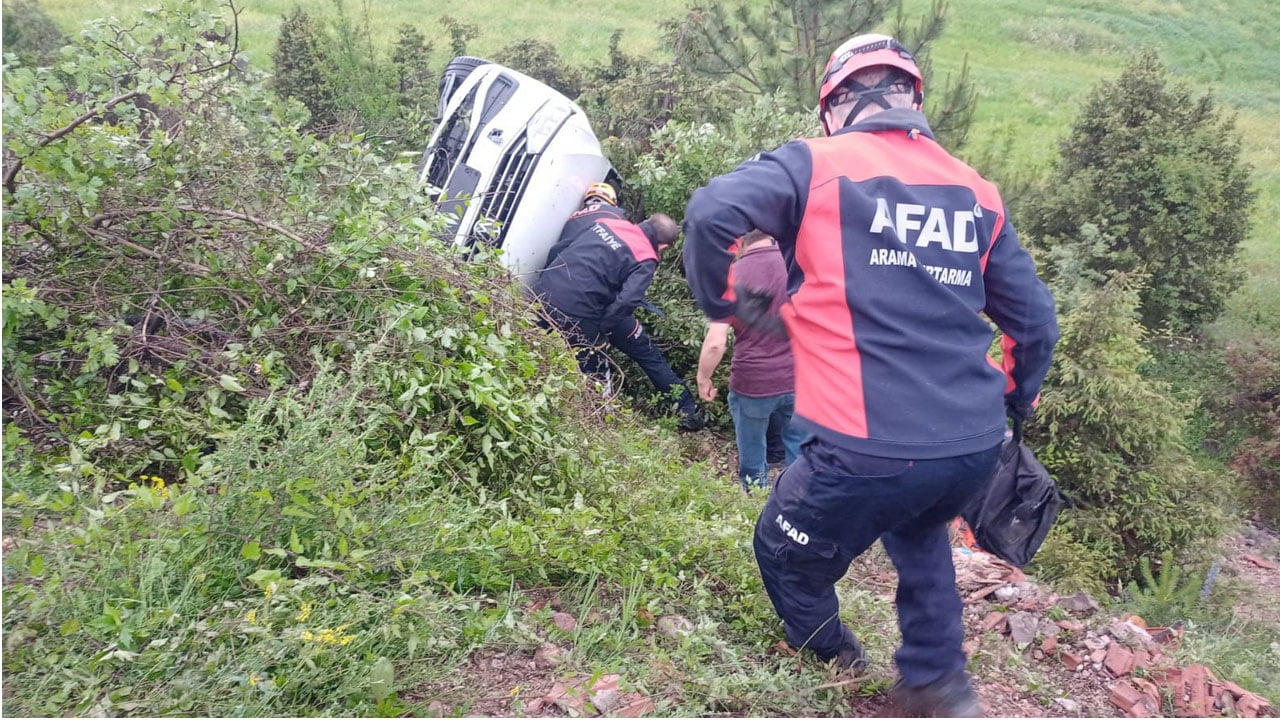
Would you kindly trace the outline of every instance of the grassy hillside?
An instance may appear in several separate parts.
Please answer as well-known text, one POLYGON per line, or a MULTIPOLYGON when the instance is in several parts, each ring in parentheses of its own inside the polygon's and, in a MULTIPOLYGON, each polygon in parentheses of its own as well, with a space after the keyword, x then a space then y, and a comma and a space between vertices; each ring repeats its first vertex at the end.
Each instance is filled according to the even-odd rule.
MULTIPOLYGON (((951 6, 949 28, 933 53, 940 74, 957 71, 966 57, 979 86, 981 101, 968 155, 991 153, 1006 156, 1012 168, 1042 168, 1051 162, 1084 94, 1098 82, 1114 76, 1124 55, 1135 47, 1154 46, 1183 78, 1239 110, 1239 123, 1260 195, 1252 235, 1242 254, 1250 278, 1214 329, 1224 339, 1261 331, 1269 336, 1280 332, 1280 199, 1280 59, 1280 19, 1264 0, 1215 0, 1191 3, 1151 0, 1122 4, 1101 0, 1058 0, 1031 4, 1010 0, 973 0, 951 6)), ((428 10, 410 0, 380 0, 366 4, 346 2, 347 11, 358 18, 366 9, 374 38, 389 39, 400 25, 410 22, 435 39, 439 58, 448 52, 437 18, 447 12, 482 29, 470 50, 480 54, 492 52, 517 38, 534 37, 553 42, 570 62, 587 63, 604 58, 612 31, 624 29, 623 47, 632 52, 652 52, 658 48, 657 22, 682 13, 686 0, 624 0, 587 7, 563 0, 504 3, 484 1, 428 10)), ((292 0, 247 0, 242 17, 246 50, 256 62, 267 63, 281 16, 295 4, 292 0)), ((154 0, 124 0, 114 3, 79 0, 44 0, 45 8, 66 27, 111 13, 126 16, 154 4, 154 0)), ((905 0, 908 13, 922 13, 932 0, 905 0)), ((336 3, 311 3, 315 12, 336 12, 336 3)))
MULTIPOLYGON (((858 626, 874 662, 868 678, 849 678, 774 645, 782 631, 759 582, 749 537, 764 495, 745 496, 728 482, 731 440, 712 434, 675 436, 670 422, 600 408, 558 340, 543 333, 495 266, 449 260, 434 242, 442 228, 407 174, 358 143, 299 135, 297 117, 262 112, 272 101, 266 90, 235 75, 224 87, 182 86, 171 106, 191 119, 161 143, 145 117, 85 124, 31 157, 5 211, 5 288, 4 699, 12 715, 559 715, 541 699, 572 682, 619 681, 611 715, 883 715, 879 693, 893 681, 893 575, 881 553, 864 557, 839 587, 844 615, 858 626), (111 322, 129 309, 163 317, 163 334, 149 321, 111 322)), ((1046 165, 1090 86, 1113 74, 1125 49, 1151 38, 1191 82, 1222 85, 1221 96, 1240 107, 1264 199, 1248 253, 1255 274, 1222 330, 1257 332, 1277 301, 1276 91, 1266 80, 1276 61, 1259 1, 1192 11, 1163 3, 1116 15, 1079 2, 1030 11, 1005 0, 973 0, 960 9, 936 57, 944 73, 970 54, 984 99, 970 154, 1005 152, 1012 170, 1046 165), (1217 44, 1210 30, 1251 42, 1251 53, 1196 54, 1217 44)), ((970 610, 972 666, 994 715, 1105 714, 1106 690, 983 631, 993 597, 970 610)), ((582 8, 548 4, 502 5, 489 1, 452 9, 463 21, 485 24, 477 53, 504 44, 511 28, 553 39, 578 63, 602 54, 611 29, 629 22, 630 49, 654 48, 653 23, 679 10, 674 2, 582 8)), ((1271 596, 1228 572, 1186 634, 1185 659, 1208 662, 1221 676, 1280 697, 1274 608, 1250 617, 1250 598, 1271 596)), ((6 77, 6 123, 6 143, 47 137, 68 119, 65 97, 18 71, 6 77)), ((262 62, 285 1, 248 8, 248 50, 262 62)), ((104 38, 78 58, 85 77, 138 75, 104 38)), ((382 2, 369 8, 380 38, 408 19, 429 30, 439 9, 417 18, 408 2, 382 2)), ((50 0, 47 6, 68 25, 118 8, 50 0)), ((1280 544, 1250 542, 1235 554, 1278 560, 1280 544)), ((135 54, 197 64, 160 53, 143 38, 135 54)), ((174 18, 164 37, 200 30, 174 18)), ((159 0, 125 0, 125 12, 159 0)))
MULTIPOLYGON (((1280 19, 1264 1, 1248 0, 1184 3, 1150 0, 1123 5, 1095 0, 1057 0, 1029 5, 1011 0, 985 0, 952 6, 950 26, 933 54, 939 71, 957 71, 966 57, 980 88, 981 99, 969 153, 1006 151, 1015 167, 1041 167, 1051 162, 1084 94, 1097 83, 1114 76, 1121 59, 1133 47, 1155 46, 1178 75, 1198 89, 1208 91, 1239 112, 1239 125, 1259 196, 1253 230, 1242 254, 1250 278, 1214 329, 1224 339, 1260 330, 1273 336, 1280 328, 1280 194, 1280 86, 1274 79, 1280 76, 1280 19)), ((908 0, 907 7, 918 12, 928 5, 925 0, 908 0)))
MULTIPOLYGON (((526 0, 431 5, 409 0, 349 0, 343 4, 350 16, 361 17, 367 4, 371 35, 388 43, 402 24, 413 24, 430 37, 445 38, 438 19, 445 14, 479 26, 482 32, 469 49, 476 54, 490 53, 517 39, 532 37, 555 43, 563 56, 578 64, 605 58, 612 31, 624 30, 623 48, 635 52, 651 52, 659 46, 655 22, 681 13, 686 4, 683 0, 619 0, 591 5, 569 0, 526 0)), ((299 3, 313 14, 336 14, 338 5, 334 0, 300 3, 295 0, 248 0, 236 3, 243 8, 241 22, 246 50, 252 59, 268 61, 282 16, 299 3)), ((92 2, 88 0, 42 0, 43 7, 67 28, 81 22, 110 15, 126 18, 156 4, 153 0, 122 0, 118 2, 92 2)), ((437 40, 437 48, 447 49, 447 40, 437 40)))

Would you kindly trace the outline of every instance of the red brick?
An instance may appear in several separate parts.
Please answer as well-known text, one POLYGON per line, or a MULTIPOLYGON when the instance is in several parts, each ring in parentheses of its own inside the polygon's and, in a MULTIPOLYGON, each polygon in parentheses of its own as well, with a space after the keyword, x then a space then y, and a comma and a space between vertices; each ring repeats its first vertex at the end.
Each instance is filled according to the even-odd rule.
POLYGON ((1139 649, 1134 652, 1134 660, 1133 669, 1148 668, 1152 665, 1154 658, 1152 653, 1143 649, 1139 649))
POLYGON ((1228 681, 1222 683, 1224 689, 1231 693, 1237 700, 1248 693, 1241 687, 1234 683, 1228 681))
POLYGON ((1059 620, 1054 622, 1061 628, 1069 632, 1076 633, 1080 632, 1084 627, 1083 623, 1069 620, 1059 620))
POLYGON ((1152 715, 1158 715, 1161 707, 1161 698, 1159 689, 1154 682, 1141 678, 1129 678, 1133 684, 1143 695, 1142 703, 1146 706, 1152 715))
POLYGON ((1138 690, 1127 680, 1118 681, 1113 687, 1109 700, 1114 706, 1127 713, 1143 699, 1143 694, 1138 690))
POLYGON ((1041 649, 1047 654, 1052 654, 1057 650, 1058 642, 1057 636, 1048 636, 1042 641, 1041 649))
POLYGON ((1121 677, 1129 674, 1135 666, 1135 655, 1131 650, 1117 643, 1112 643, 1106 650, 1103 662, 1106 668, 1116 677, 1121 677))
POLYGON ((1208 683, 1211 677, 1209 670, 1204 665, 1193 664, 1184 668, 1182 675, 1182 691, 1176 697, 1180 696, 1186 698, 1184 705, 1180 710, 1179 715, 1185 717, 1208 717, 1212 710, 1212 700, 1209 695, 1208 688, 1208 683))
POLYGON ((1007 626, 1007 615, 1002 612, 994 611, 988 613, 984 618, 980 626, 980 632, 996 632, 1003 633, 1007 626))
POLYGON ((1250 718, 1260 717, 1264 714, 1271 714, 1271 706, 1270 702, 1258 695, 1247 691, 1239 700, 1237 706, 1243 717, 1250 718))
POLYGON ((1104 647, 1093 651, 1090 657, 1090 661, 1097 663, 1103 662, 1107 655, 1107 649, 1104 647))
POLYGON ((1060 654, 1063 662, 1069 670, 1074 670, 1081 666, 1084 662, 1084 658, 1078 654, 1070 651, 1065 651, 1060 654))

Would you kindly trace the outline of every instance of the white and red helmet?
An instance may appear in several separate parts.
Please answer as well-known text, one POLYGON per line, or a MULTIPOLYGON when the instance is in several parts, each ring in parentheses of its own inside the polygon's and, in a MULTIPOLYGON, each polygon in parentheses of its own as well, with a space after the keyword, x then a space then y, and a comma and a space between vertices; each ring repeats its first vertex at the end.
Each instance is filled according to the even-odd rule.
POLYGON ((883 66, 899 69, 915 79, 915 104, 919 107, 923 102, 923 80, 921 72, 912 53, 891 36, 872 33, 856 36, 846 41, 832 53, 826 65, 819 93, 819 113, 825 131, 830 132, 822 115, 826 109, 828 100, 852 74, 867 68, 883 66))

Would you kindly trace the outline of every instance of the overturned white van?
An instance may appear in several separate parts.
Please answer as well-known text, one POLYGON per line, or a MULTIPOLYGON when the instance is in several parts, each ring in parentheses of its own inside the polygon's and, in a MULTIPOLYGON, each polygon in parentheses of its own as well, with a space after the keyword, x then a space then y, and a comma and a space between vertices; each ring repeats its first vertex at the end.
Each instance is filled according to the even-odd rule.
POLYGON ((457 219, 452 234, 456 245, 475 249, 481 244, 502 250, 501 262, 517 276, 529 283, 544 266, 547 254, 571 214, 576 211, 589 184, 606 181, 618 186, 618 179, 580 107, 555 90, 523 74, 479 58, 461 56, 450 61, 440 81, 440 120, 419 165, 419 177, 428 184, 441 210, 457 219))

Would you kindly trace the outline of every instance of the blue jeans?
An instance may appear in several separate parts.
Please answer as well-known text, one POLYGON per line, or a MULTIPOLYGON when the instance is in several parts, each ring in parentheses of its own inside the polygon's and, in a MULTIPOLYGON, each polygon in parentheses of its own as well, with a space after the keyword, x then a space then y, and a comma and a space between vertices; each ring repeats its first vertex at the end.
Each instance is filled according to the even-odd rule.
POLYGON ((876 457, 852 452, 816 440, 805 443, 801 457, 784 472, 764 508, 755 528, 754 549, 765 587, 783 625, 788 642, 797 648, 807 647, 826 660, 836 655, 844 638, 834 584, 847 573, 850 562, 880 538, 898 573, 896 603, 903 644, 894 657, 904 684, 915 687, 926 685, 964 668, 962 602, 956 588, 947 525, 973 496, 983 491, 992 475, 1000 448, 950 458, 915 460, 876 457))
POLYGON ((730 390, 728 397, 728 403, 734 425, 739 458, 739 479, 745 488, 768 487, 767 434, 771 418, 782 427, 783 443, 786 449, 785 460, 788 464, 796 460, 804 433, 791 427, 790 419, 794 412, 794 392, 766 397, 752 397, 740 395, 730 390))

